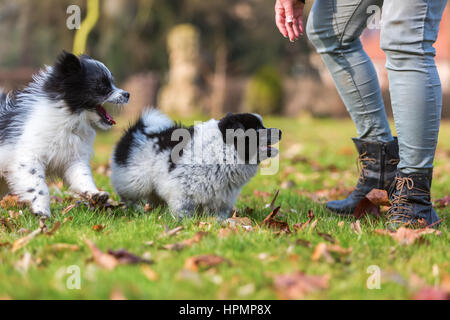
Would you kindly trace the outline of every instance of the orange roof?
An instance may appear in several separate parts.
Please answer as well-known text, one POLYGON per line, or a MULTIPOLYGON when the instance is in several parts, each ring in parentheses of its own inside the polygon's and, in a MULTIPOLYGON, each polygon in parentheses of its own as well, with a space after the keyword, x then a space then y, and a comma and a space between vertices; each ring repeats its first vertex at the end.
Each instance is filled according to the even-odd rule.
MULTIPOLYGON (((450 10, 448 5, 445 10, 441 21, 440 28, 437 40, 434 46, 436 49, 437 54, 436 59, 450 59, 450 20, 449 22, 450 10)), ((364 48, 368 54, 372 59, 380 59, 385 60, 385 55, 380 47, 379 34, 379 30, 372 30, 366 29, 363 33, 361 38, 363 43, 364 48)))

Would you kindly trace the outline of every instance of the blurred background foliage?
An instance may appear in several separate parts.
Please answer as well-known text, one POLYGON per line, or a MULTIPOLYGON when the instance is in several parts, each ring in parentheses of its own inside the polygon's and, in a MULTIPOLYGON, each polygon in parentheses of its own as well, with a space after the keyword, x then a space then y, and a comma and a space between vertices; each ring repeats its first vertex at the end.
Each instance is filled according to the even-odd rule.
MULTIPOLYGON (((305 36, 293 44, 280 35, 274 24, 274 0, 99 0, 99 15, 95 25, 87 38, 86 49, 87 54, 105 63, 115 76, 119 84, 132 93, 131 104, 125 109, 131 114, 137 114, 142 107, 156 104, 170 112, 182 104, 182 98, 170 99, 178 95, 186 96, 186 107, 181 107, 181 113, 200 112, 215 116, 227 112, 250 110, 263 113, 275 113, 293 116, 308 114, 315 116, 348 116, 329 75, 320 58, 308 43, 305 36), (183 48, 175 49, 182 52, 169 52, 168 36, 178 25, 191 25, 199 35, 199 48, 191 48, 193 56, 183 58, 183 48), (177 84, 174 78, 190 68, 186 61, 191 61, 195 68, 190 77, 186 77, 187 85, 177 84), (186 62, 176 66, 172 65, 174 56, 186 62)), ((68 18, 67 8, 71 5, 79 5, 83 21, 87 14, 87 0, 0 0, 0 86, 9 90, 23 87, 31 79, 31 75, 45 64, 51 64, 62 49, 73 51, 76 30, 71 30, 65 25, 68 18)), ((388 106, 389 102, 386 86, 382 86, 388 106)), ((313 1, 307 1, 306 16, 313 1)))

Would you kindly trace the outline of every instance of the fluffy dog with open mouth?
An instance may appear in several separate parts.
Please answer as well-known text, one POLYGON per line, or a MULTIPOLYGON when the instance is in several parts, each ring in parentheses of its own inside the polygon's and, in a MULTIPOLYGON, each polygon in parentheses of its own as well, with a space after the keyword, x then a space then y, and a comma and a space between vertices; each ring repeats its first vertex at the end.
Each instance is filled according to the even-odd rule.
POLYGON ((159 110, 151 109, 145 111, 139 120, 125 134, 116 147, 112 161, 112 184, 123 201, 130 205, 148 201, 153 205, 168 204, 171 212, 177 217, 191 216, 197 210, 218 216, 219 220, 226 219, 229 215, 242 187, 257 173, 259 163, 268 158, 277 156, 278 150, 270 146, 281 140, 281 131, 277 129, 266 129, 260 116, 256 114, 229 114, 220 120, 212 119, 206 122, 189 127, 184 127, 175 123, 159 110))
POLYGON ((106 192, 99 192, 92 177, 89 161, 95 136, 94 126, 107 131, 116 123, 103 106, 104 103, 125 104, 129 99, 129 93, 115 87, 112 74, 102 63, 84 55, 79 57, 63 51, 52 68, 48 66, 33 77, 33 81, 24 90, 6 95, 0 93, 0 198, 9 192, 18 196, 19 200, 30 203, 32 212, 37 216, 50 217, 50 197, 45 175, 60 176, 74 192, 92 198, 98 202, 105 202, 109 196, 106 192))

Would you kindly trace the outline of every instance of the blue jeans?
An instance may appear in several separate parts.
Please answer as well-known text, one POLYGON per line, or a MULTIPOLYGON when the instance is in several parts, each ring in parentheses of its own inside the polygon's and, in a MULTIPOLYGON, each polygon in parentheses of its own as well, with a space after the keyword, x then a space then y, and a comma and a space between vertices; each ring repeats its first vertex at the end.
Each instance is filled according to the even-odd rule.
POLYGON ((306 30, 309 39, 321 55, 335 82, 338 91, 357 128, 359 138, 368 140, 388 142, 393 139, 389 126, 378 80, 373 64, 363 49, 359 38, 374 10, 383 6, 381 32, 381 47, 386 54, 389 83, 393 113, 399 141, 400 159, 398 166, 404 173, 421 172, 427 173, 432 170, 439 129, 442 106, 442 91, 439 77, 434 60, 435 52, 433 45, 436 40, 443 11, 446 5, 447 0, 384 0, 384 6, 382 0, 315 0, 310 13, 306 30))

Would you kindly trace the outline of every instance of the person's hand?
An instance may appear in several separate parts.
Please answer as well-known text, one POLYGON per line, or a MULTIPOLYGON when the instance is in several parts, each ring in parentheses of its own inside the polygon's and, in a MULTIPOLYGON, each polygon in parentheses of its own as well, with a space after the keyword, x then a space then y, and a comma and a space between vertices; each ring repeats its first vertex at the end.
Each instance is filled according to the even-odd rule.
POLYGON ((275 18, 277 27, 282 35, 287 38, 288 36, 291 42, 292 42, 299 38, 303 33, 303 13, 304 3, 298 0, 277 0, 275 6, 275 18))

